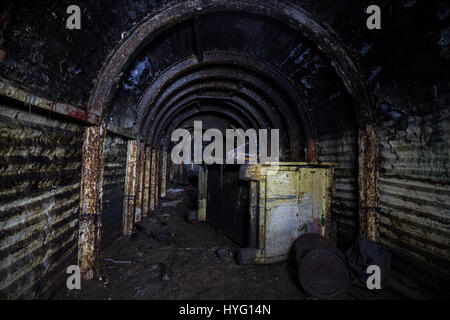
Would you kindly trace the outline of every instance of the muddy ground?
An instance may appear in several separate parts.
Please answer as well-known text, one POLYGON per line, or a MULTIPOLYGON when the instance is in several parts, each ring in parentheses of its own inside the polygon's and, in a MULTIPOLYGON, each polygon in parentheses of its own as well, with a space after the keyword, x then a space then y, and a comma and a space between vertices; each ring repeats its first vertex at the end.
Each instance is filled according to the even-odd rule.
MULTIPOLYGON (((70 291, 66 288, 61 288, 51 299, 292 299, 297 300, 314 299, 303 292, 297 278, 295 265, 291 262, 286 262, 268 265, 237 266, 233 254, 240 248, 216 228, 204 222, 190 223, 186 221, 187 212, 195 207, 195 190, 185 185, 171 185, 170 188, 182 188, 187 191, 166 197, 161 203, 162 205, 157 214, 140 222, 131 238, 120 237, 101 253, 101 278, 93 281, 82 281, 82 289, 70 291)), ((348 292, 342 299, 404 299, 401 295, 390 290, 371 292, 354 282, 348 292)))

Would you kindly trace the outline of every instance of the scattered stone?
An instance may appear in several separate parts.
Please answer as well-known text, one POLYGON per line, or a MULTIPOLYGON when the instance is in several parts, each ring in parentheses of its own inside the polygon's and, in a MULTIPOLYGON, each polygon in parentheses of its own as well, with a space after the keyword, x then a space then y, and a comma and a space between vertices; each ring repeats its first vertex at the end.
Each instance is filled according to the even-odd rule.
POLYGON ((227 248, 223 248, 225 249, 219 249, 215 250, 215 252, 217 256, 219 259, 223 259, 223 258, 231 256, 231 253, 229 249, 227 248))
POLYGON ((179 199, 177 200, 165 202, 162 202, 160 205, 161 208, 171 207, 175 207, 182 203, 182 199, 179 199))

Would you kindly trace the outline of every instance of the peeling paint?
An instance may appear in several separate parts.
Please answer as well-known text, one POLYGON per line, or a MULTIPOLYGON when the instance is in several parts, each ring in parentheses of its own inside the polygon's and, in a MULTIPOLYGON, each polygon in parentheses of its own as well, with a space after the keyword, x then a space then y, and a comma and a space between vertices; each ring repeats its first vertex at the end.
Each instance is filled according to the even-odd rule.
MULTIPOLYGON (((315 232, 328 238, 335 239, 330 228, 332 219, 330 210, 331 198, 333 191, 333 168, 338 164, 332 163, 309 164, 305 163, 284 163, 280 162, 272 165, 250 165, 241 167, 240 178, 258 183, 258 187, 252 189, 250 203, 255 203, 255 198, 260 199, 259 208, 256 214, 254 206, 250 206, 250 216, 257 214, 257 218, 251 221, 259 221, 259 245, 260 251, 256 259, 256 263, 270 263, 284 260, 288 257, 293 242, 302 234, 310 232, 315 232), (257 189, 258 194, 254 194, 257 189)), ((254 228, 250 225, 250 231, 254 228)))

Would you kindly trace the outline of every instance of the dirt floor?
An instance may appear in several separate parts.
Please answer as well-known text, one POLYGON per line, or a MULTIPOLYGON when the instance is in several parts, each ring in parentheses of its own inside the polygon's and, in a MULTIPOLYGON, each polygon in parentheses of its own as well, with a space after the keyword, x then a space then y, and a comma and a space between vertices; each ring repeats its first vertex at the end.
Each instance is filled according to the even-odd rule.
MULTIPOLYGON (((206 223, 191 224, 186 221, 186 213, 194 207, 195 190, 184 186, 173 186, 169 188, 185 188, 185 192, 172 195, 164 199, 157 215, 140 222, 134 234, 129 238, 120 237, 101 253, 101 278, 95 281, 82 281, 82 290, 70 290, 63 288, 52 297, 52 299, 293 299, 297 300, 314 299, 302 291, 297 278, 295 267, 290 261, 271 265, 237 266, 233 254, 239 247, 219 231, 206 223)), ((400 295, 388 290, 373 292, 361 287, 354 282, 344 299, 403 299, 400 295)))

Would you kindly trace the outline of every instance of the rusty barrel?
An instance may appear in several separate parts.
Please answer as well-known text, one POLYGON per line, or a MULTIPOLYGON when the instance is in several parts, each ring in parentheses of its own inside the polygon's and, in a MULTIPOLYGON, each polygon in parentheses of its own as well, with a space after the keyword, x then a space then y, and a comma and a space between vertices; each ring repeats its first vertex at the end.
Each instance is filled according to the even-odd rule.
POLYGON ((312 296, 321 299, 334 299, 343 295, 348 289, 350 282, 350 274, 346 264, 345 257, 337 247, 331 242, 320 235, 311 233, 300 236, 294 243, 294 252, 298 267, 298 275, 300 283, 305 292, 312 296))

